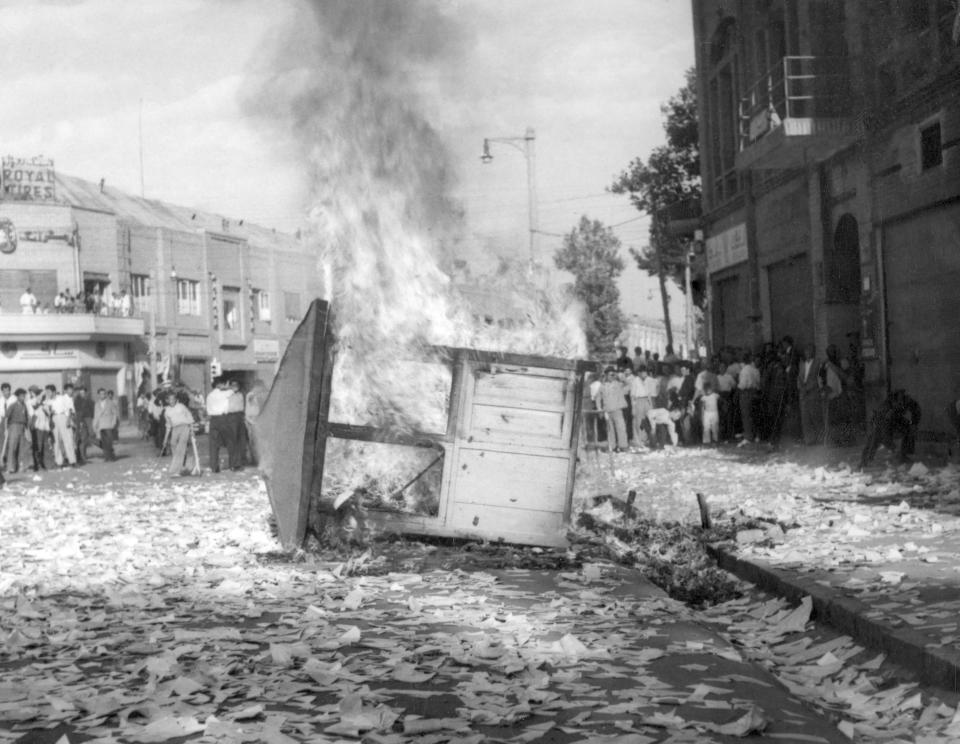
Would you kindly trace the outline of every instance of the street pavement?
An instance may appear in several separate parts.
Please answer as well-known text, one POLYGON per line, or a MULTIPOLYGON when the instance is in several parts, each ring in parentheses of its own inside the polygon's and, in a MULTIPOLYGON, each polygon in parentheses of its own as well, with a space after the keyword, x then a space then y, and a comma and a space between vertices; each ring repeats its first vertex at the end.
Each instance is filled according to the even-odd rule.
MULTIPOLYGON (((638 490, 637 509, 656 520, 698 521, 695 492, 705 492, 717 519, 732 519, 754 534, 724 554, 762 584, 759 568, 794 578, 770 585, 800 604, 751 595, 700 613, 672 600, 633 571, 601 561, 559 570, 477 568, 458 550, 414 543, 379 544, 372 553, 350 557, 279 553, 268 524, 267 497, 251 471, 170 479, 148 443, 125 436, 118 461, 39 475, 17 474, 0 499, 0 741, 163 741, 178 737, 208 741, 364 741, 401 744, 410 741, 703 742, 739 739, 787 742, 886 741, 946 742, 958 740, 956 699, 878 677, 883 660, 860 646, 883 643, 857 630, 881 613, 901 620, 894 630, 929 633, 948 651, 955 631, 952 586, 959 501, 954 468, 901 471, 880 467, 865 476, 845 470, 843 453, 796 450, 777 455, 733 449, 597 457, 581 463, 576 495, 579 508, 593 495, 638 490), (823 634, 808 618, 855 599, 850 639, 823 634)), ((907 651, 887 650, 899 662, 916 669, 907 651)))
POLYGON ((879 465, 861 474, 850 470, 860 452, 852 450, 825 453, 832 463, 809 468, 820 489, 804 521, 786 526, 785 532, 763 530, 763 536, 743 533, 738 544, 717 545, 712 548, 721 566, 766 589, 796 601, 805 596, 812 597, 815 616, 871 647, 885 652, 891 660, 913 671, 922 682, 960 693, 960 489, 960 468, 941 461, 894 467, 879 465))
MULTIPOLYGON (((124 461, 11 480, 0 496, 0 729, 0 741, 42 742, 187 740, 273 742, 315 741, 424 742, 730 742, 748 734, 756 741, 837 742, 846 740, 834 720, 811 709, 694 612, 629 570, 600 562, 566 570, 529 569, 467 570, 457 568, 459 549, 400 542, 348 559, 278 553, 268 525, 266 496, 251 473, 168 479, 163 459, 130 456, 124 461)), ((779 637, 799 632, 792 609, 782 608, 764 621, 779 637)), ((124 442, 128 454, 142 445, 124 442)))

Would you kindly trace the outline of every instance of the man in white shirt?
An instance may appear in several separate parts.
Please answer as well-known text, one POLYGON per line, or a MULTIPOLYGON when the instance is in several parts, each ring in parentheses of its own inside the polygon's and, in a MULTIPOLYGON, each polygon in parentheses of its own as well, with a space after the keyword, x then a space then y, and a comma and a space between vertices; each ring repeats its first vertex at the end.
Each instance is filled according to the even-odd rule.
POLYGON ((226 378, 218 377, 214 382, 214 387, 206 397, 206 409, 209 419, 209 460, 211 472, 220 473, 220 449, 225 448, 228 454, 233 451, 234 446, 229 418, 230 399, 233 394, 228 388, 226 378))
POLYGON ((739 372, 738 381, 740 411, 744 437, 738 446, 744 446, 752 441, 759 442, 755 421, 754 409, 760 389, 760 374, 753 362, 753 358, 751 352, 746 352, 743 357, 743 364, 739 372))
POLYGON ((36 297, 28 286, 20 298, 20 303, 23 314, 35 314, 38 302, 36 297))
POLYGON ((71 466, 75 467, 77 463, 75 442, 73 431, 75 412, 73 397, 73 386, 68 383, 61 394, 57 394, 55 385, 48 385, 49 410, 51 415, 54 444, 54 459, 57 467, 63 467, 65 457, 71 466))
POLYGON ((638 444, 649 444, 649 424, 647 420, 647 414, 652 407, 652 400, 650 392, 651 386, 645 365, 640 365, 637 370, 637 374, 630 379, 630 399, 633 412, 633 427, 634 441, 638 444))

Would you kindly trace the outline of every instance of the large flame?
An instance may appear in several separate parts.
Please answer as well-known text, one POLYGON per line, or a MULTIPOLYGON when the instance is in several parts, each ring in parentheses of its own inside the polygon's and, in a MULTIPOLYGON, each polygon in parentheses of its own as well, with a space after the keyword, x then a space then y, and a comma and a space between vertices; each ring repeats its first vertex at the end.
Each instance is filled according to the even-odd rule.
POLYGON ((415 0, 319 0, 310 6, 310 23, 301 18, 282 40, 270 74, 249 101, 257 113, 288 124, 310 174, 310 231, 333 310, 338 350, 333 385, 332 419, 396 430, 436 430, 445 420, 451 370, 425 352, 432 345, 460 346, 568 357, 583 357, 586 347, 577 305, 564 296, 550 296, 533 275, 501 276, 492 291, 500 292, 513 313, 506 323, 478 320, 441 267, 445 248, 456 242, 461 210, 447 197, 452 171, 442 139, 422 114, 432 102, 425 101, 416 84, 440 66, 462 63, 464 36, 439 4, 415 0))

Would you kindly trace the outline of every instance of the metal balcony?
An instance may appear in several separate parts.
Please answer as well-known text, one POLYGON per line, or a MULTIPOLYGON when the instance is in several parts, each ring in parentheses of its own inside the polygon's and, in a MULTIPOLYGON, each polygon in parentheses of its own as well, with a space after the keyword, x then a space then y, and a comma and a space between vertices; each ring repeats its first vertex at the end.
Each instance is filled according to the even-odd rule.
POLYGON ((857 119, 852 116, 853 104, 849 80, 847 59, 834 57, 788 56, 772 67, 747 92, 739 103, 740 145, 735 165, 739 169, 783 169, 802 168, 806 163, 823 160, 851 142, 857 135, 857 119))

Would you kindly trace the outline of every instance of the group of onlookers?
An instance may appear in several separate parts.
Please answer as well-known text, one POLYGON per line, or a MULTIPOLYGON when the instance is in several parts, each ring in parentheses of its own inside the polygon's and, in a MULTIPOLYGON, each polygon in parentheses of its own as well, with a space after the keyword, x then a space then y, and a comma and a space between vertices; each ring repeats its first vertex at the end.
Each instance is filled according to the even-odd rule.
POLYGON ((0 465, 7 473, 16 473, 29 467, 36 472, 52 467, 77 466, 87 462, 90 444, 94 444, 101 449, 106 461, 116 460, 114 444, 117 439, 119 420, 119 409, 113 392, 102 388, 97 391, 95 400, 89 397, 86 388, 67 383, 59 393, 55 385, 49 384, 42 388, 36 385, 13 390, 10 384, 0 383, 0 433, 2 440, 0 447, 0 465))
POLYGON ((42 314, 90 314, 129 317, 133 315, 133 298, 124 288, 118 293, 114 293, 108 289, 102 291, 97 287, 90 291, 79 291, 75 294, 66 289, 57 294, 53 301, 41 303, 29 286, 19 298, 20 312, 25 315, 42 314))
POLYGON ((221 376, 214 380, 213 388, 205 398, 198 393, 166 383, 149 395, 142 389, 137 406, 141 419, 141 433, 146 437, 152 438, 159 454, 170 454, 169 474, 174 477, 200 471, 195 435, 200 428, 206 426, 208 435, 208 468, 215 473, 222 471, 221 452, 226 454, 226 467, 237 472, 248 465, 257 465, 258 457, 253 421, 258 416, 267 391, 262 381, 257 380, 245 394, 238 380, 221 376), (186 466, 191 453, 194 459, 192 467, 186 466))
POLYGON ((636 347, 632 358, 625 347, 619 347, 619 356, 589 380, 589 391, 584 397, 584 417, 587 444, 605 441, 611 451, 635 451, 642 447, 700 443, 707 445, 737 441, 742 446, 766 442, 772 447, 778 446, 784 431, 792 428, 806 444, 830 441, 849 444, 864 421, 864 402, 862 376, 854 346, 843 360, 834 346, 828 347, 825 359, 817 359, 812 345, 799 352, 789 335, 778 344, 768 343, 757 353, 730 348, 720 349, 710 360, 680 360, 669 346, 663 358, 636 347))

